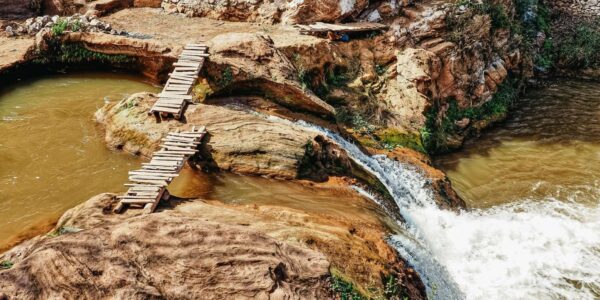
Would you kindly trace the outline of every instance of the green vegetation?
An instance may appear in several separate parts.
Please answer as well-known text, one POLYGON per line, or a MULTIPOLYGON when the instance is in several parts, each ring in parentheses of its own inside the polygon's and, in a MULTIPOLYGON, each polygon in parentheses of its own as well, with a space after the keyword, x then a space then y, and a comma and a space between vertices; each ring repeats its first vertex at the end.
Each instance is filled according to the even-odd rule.
POLYGON ((461 129, 457 126, 456 122, 465 118, 470 119, 470 122, 476 122, 494 119, 505 115, 517 98, 519 81, 508 78, 503 84, 501 84, 492 99, 478 107, 470 107, 466 109, 461 109, 455 100, 450 100, 446 111, 440 115, 440 108, 437 104, 428 112, 427 117, 426 125, 421 131, 421 139, 425 148, 429 152, 438 152, 447 150, 446 142, 447 138, 457 133, 461 129))
POLYGON ((73 32, 77 32, 81 30, 82 25, 80 21, 81 20, 75 20, 74 22, 70 23, 66 19, 62 19, 58 21, 51 27, 51 31, 54 37, 59 36, 63 34, 66 30, 69 30, 73 32))
POLYGON ((204 79, 199 79, 197 84, 193 87, 192 92, 194 103, 199 103, 203 101, 209 96, 214 93, 207 81, 203 80, 204 79))
POLYGON ((58 41, 50 41, 50 49, 47 55, 40 55, 40 58, 34 60, 35 63, 45 64, 54 62, 61 63, 77 64, 93 62, 111 64, 123 64, 135 62, 135 58, 125 55, 115 55, 96 52, 89 50, 80 44, 63 44, 58 41))
POLYGON ((3 260, 5 261, 0 262, 0 269, 9 269, 13 267, 14 265, 14 263, 13 262, 8 260, 3 260))
POLYGON ((387 128, 379 131, 375 133, 377 138, 384 148, 388 150, 392 150, 398 147, 402 147, 409 148, 415 150, 419 152, 426 153, 426 151, 422 143, 421 134, 415 133, 402 132, 396 129, 391 128, 387 128))
POLYGON ((53 25, 51 29, 53 36, 58 36, 62 35, 65 30, 67 29, 68 25, 68 21, 65 19, 59 21, 53 25))
POLYGON ((476 15, 487 15, 490 17, 492 30, 511 28, 512 24, 511 20, 508 15, 504 6, 500 4, 494 4, 487 1, 480 3, 468 0, 458 0, 455 5, 457 8, 461 6, 467 8, 467 12, 450 14, 446 19, 446 24, 451 32, 448 38, 453 42, 457 43, 467 38, 469 32, 478 30, 481 28, 473 27, 472 23, 476 15))
POLYGON ((47 236, 51 237, 55 237, 63 235, 63 234, 72 233, 78 232, 82 230, 78 228, 66 226, 62 226, 57 229, 47 234, 47 236))
POLYGON ((572 35, 563 37, 560 43, 556 48, 558 61, 563 65, 573 68, 596 68, 600 67, 600 31, 597 26, 591 23, 585 23, 577 26, 572 35))
POLYGON ((346 280, 339 275, 332 272, 331 281, 331 287, 333 291, 337 293, 341 300, 357 300, 368 299, 361 294, 351 282, 346 280))
POLYGON ((233 80, 233 72, 231 67, 230 66, 226 66, 228 67, 224 68, 218 81, 218 85, 222 88, 230 84, 233 80))

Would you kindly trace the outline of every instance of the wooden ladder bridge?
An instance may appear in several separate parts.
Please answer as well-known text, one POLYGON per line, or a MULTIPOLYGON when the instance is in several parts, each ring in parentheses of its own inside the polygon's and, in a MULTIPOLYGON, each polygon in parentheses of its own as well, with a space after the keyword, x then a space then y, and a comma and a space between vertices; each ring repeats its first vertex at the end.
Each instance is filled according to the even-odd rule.
POLYGON ((204 61, 209 55, 207 51, 208 47, 203 44, 187 44, 184 48, 177 61, 174 65, 175 67, 164 87, 157 100, 149 112, 149 114, 154 114, 159 121, 161 117, 167 117, 171 115, 176 119, 182 119, 186 107, 192 100, 191 92, 198 79, 198 75, 203 65, 204 61))
POLYGON ((118 197, 120 200, 119 204, 115 207, 114 211, 120 213, 125 208, 131 205, 139 206, 143 206, 146 213, 150 213, 154 211, 161 199, 167 199, 169 195, 166 189, 173 179, 177 177, 189 158, 197 153, 199 144, 206 133, 205 127, 196 128, 195 125, 190 131, 172 132, 168 133, 166 137, 162 139, 163 143, 160 150, 154 153, 152 158, 149 163, 142 163, 142 168, 138 170, 129 171, 129 180, 131 182, 124 185, 130 187, 124 195, 118 197))
MULTIPOLYGON (((130 188, 124 195, 118 197, 120 201, 115 208, 115 212, 119 213, 129 206, 142 206, 147 214, 154 211, 161 199, 168 199, 169 195, 167 187, 178 175, 190 157, 196 154, 202 139, 206 133, 206 128, 193 126, 191 130, 179 132, 170 132, 162 140, 161 149, 154 153, 150 163, 143 163, 141 169, 128 172, 130 183, 124 184, 130 188)), ((202 44, 187 44, 174 65, 174 69, 160 94, 158 99, 148 113, 154 114, 159 122, 161 118, 171 115, 178 120, 182 117, 188 103, 192 101, 191 91, 197 80, 204 61, 208 56, 207 51, 208 47, 202 44)))

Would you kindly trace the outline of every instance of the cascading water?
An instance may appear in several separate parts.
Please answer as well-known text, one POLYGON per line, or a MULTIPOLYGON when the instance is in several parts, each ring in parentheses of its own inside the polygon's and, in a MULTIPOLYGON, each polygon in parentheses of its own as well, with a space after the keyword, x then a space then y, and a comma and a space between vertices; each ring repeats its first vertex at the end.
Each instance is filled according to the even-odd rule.
POLYGON ((435 202, 427 181, 418 171, 407 165, 391 160, 384 156, 367 156, 357 147, 340 136, 323 128, 300 121, 296 124, 325 135, 342 147, 355 162, 374 175, 383 183, 394 199, 406 223, 401 225, 407 232, 390 238, 390 242, 399 252, 418 272, 426 285, 428 298, 435 299, 597 299, 600 295, 600 208, 584 206, 580 204, 547 199, 536 201, 524 201, 518 204, 500 206, 490 209, 456 213, 438 208, 435 202))

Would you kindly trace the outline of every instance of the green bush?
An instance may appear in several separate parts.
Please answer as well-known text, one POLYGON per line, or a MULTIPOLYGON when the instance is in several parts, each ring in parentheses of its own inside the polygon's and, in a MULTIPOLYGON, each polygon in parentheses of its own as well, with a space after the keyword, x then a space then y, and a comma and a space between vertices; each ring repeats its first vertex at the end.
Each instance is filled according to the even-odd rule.
POLYGON ((331 282, 331 286, 332 290, 338 294, 341 300, 361 300, 366 298, 359 293, 351 282, 346 281, 342 278, 333 274, 332 273, 331 282))
POLYGON ((459 132, 455 121, 467 118, 474 122, 496 118, 507 113, 509 109, 515 102, 518 96, 518 81, 508 78, 498 88, 492 99, 478 107, 470 107, 466 109, 461 109, 456 101, 452 99, 448 101, 448 108, 443 115, 440 115, 439 105, 434 105, 426 115, 426 123, 424 128, 420 131, 422 143, 426 150, 433 153, 447 150, 446 145, 446 138, 459 132))
POLYGON ((579 68, 600 67, 600 31, 591 24, 580 24, 574 31, 572 35, 563 38, 558 48, 558 60, 562 65, 575 68, 579 68))
POLYGON ((60 20, 51 27, 51 29, 53 36, 58 36, 62 35, 65 30, 67 29, 68 25, 68 21, 65 19, 61 20, 60 20))

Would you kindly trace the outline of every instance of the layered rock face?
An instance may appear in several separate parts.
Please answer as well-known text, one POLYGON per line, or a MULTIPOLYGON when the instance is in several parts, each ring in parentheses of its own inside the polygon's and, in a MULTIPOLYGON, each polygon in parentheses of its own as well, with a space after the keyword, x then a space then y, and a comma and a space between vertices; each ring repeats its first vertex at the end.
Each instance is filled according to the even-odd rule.
POLYGON ((600 1, 596 0, 556 0, 548 3, 549 6, 556 11, 569 14, 587 18, 594 18, 600 16, 600 1))
POLYGON ((40 10, 40 0, 0 0, 0 18, 9 19, 15 19, 26 18, 37 14, 40 10))
POLYGON ((97 214, 114 203, 110 196, 102 195, 66 214, 60 222, 62 228, 76 228, 77 233, 65 234, 56 238, 40 237, 7 253, 3 257, 17 263, 15 267, 0 274, 0 294, 21 299, 48 298, 95 298, 112 297, 132 299, 165 298, 179 299, 268 298, 328 298, 330 293, 328 281, 329 263, 324 255, 318 252, 279 241, 247 226, 230 224, 170 212, 131 218, 125 222, 126 217, 97 214))
POLYGON ((232 21, 255 21, 269 23, 275 23, 298 24, 311 23, 320 21, 325 22, 332 22, 341 20, 352 15, 356 15, 360 12, 367 6, 368 2, 363 0, 328 0, 324 1, 306 0, 293 1, 277 0, 273 1, 253 0, 245 0, 232 2, 227 0, 208 1, 196 0, 163 0, 162 6, 166 11, 174 13, 183 13, 189 16, 197 16, 232 21))

